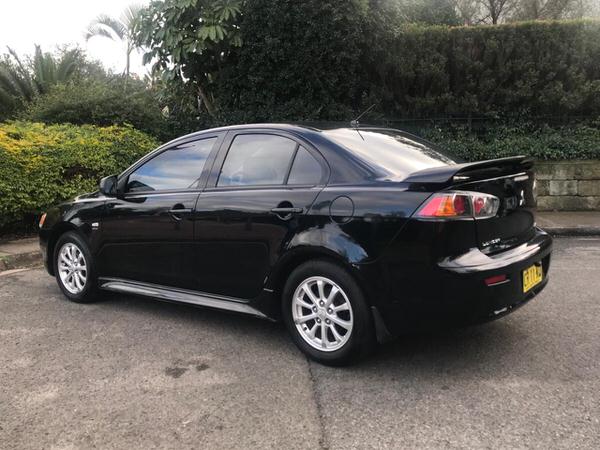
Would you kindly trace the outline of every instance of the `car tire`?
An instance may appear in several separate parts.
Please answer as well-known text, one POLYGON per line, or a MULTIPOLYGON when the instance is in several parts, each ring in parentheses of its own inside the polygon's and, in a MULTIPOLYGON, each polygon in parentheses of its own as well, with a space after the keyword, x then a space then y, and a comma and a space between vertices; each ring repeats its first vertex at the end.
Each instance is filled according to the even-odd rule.
POLYGON ((68 232, 60 236, 55 246, 54 257, 55 277, 62 292, 69 300, 78 303, 88 303, 94 301, 97 295, 97 282, 95 274, 94 265, 89 247, 82 237, 74 232, 68 232))
POLYGON ((369 354, 375 343, 372 317, 364 293, 356 281, 346 270, 331 262, 323 260, 314 260, 302 264, 293 271, 286 282, 282 294, 282 317, 294 342, 302 352, 312 359, 326 365, 339 366, 350 364, 369 354))

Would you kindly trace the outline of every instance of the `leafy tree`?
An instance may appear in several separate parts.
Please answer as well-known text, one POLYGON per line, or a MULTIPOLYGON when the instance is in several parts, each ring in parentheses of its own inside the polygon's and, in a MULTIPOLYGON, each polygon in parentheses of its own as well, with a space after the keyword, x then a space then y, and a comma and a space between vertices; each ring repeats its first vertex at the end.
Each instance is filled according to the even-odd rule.
POLYGON ((128 79, 130 72, 130 56, 135 47, 133 40, 133 30, 140 11, 141 7, 137 5, 131 5, 124 10, 121 18, 116 19, 106 15, 101 15, 94 19, 88 27, 85 33, 86 40, 99 36, 114 40, 123 41, 126 45, 126 63, 125 74, 128 79))
POLYGON ((584 16, 593 2, 594 1, 578 0, 519 0, 515 6, 515 11, 511 19, 515 21, 522 20, 542 20, 572 18, 579 18, 584 16))
POLYGON ((410 0, 403 5, 405 21, 411 23, 418 23, 432 25, 459 25, 460 21, 455 5, 454 0, 410 0))
POLYGON ((484 12, 484 20, 488 20, 494 25, 499 23, 515 6, 516 0, 479 0, 480 5, 484 12))
POLYGON ((144 59, 144 64, 153 61, 153 73, 161 76, 167 81, 174 81, 191 85, 202 105, 212 117, 216 117, 218 108, 214 93, 215 86, 219 81, 222 69, 227 66, 232 54, 242 43, 239 27, 243 0, 172 0, 162 1, 154 0, 140 12, 140 17, 133 29, 134 43, 147 49, 144 59))

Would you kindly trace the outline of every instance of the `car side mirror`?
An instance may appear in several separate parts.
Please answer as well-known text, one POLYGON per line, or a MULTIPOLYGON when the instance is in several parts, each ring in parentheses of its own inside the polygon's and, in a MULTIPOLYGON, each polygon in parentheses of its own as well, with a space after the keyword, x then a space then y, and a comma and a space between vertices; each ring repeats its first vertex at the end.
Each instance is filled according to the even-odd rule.
POLYGON ((116 175, 113 175, 102 178, 99 183, 99 189, 100 193, 106 196, 113 197, 117 197, 117 183, 118 179, 116 175))

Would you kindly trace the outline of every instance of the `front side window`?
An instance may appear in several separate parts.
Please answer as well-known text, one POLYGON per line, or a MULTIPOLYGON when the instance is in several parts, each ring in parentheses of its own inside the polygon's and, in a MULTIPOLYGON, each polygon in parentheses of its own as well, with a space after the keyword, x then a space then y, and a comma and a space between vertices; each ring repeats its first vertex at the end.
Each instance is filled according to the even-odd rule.
POLYGON ((210 138, 187 143, 165 151, 145 163, 130 174, 127 185, 127 192, 156 191, 193 188, 199 179, 209 155, 217 138, 210 138))
POLYGON ((226 156, 218 181, 217 186, 280 185, 284 183, 297 145, 293 140, 281 136, 262 134, 243 134, 235 137, 226 156))

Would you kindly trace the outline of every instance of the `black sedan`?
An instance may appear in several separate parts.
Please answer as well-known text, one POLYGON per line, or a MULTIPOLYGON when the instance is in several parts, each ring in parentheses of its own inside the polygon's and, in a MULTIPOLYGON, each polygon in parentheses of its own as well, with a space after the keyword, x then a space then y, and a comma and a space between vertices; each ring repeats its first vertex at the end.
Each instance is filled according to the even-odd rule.
POLYGON ((535 205, 532 161, 520 156, 466 164, 424 140, 394 129, 338 127, 323 129, 295 125, 265 124, 224 127, 192 134, 162 145, 119 175, 101 179, 99 191, 49 209, 40 222, 40 240, 48 272, 55 276, 64 295, 74 302, 90 302, 105 290, 243 313, 274 320, 283 319, 296 345, 311 358, 327 364, 343 364, 368 353, 375 343, 417 328, 482 322, 504 316, 534 297, 547 284, 552 239, 536 226, 531 208, 535 205))

